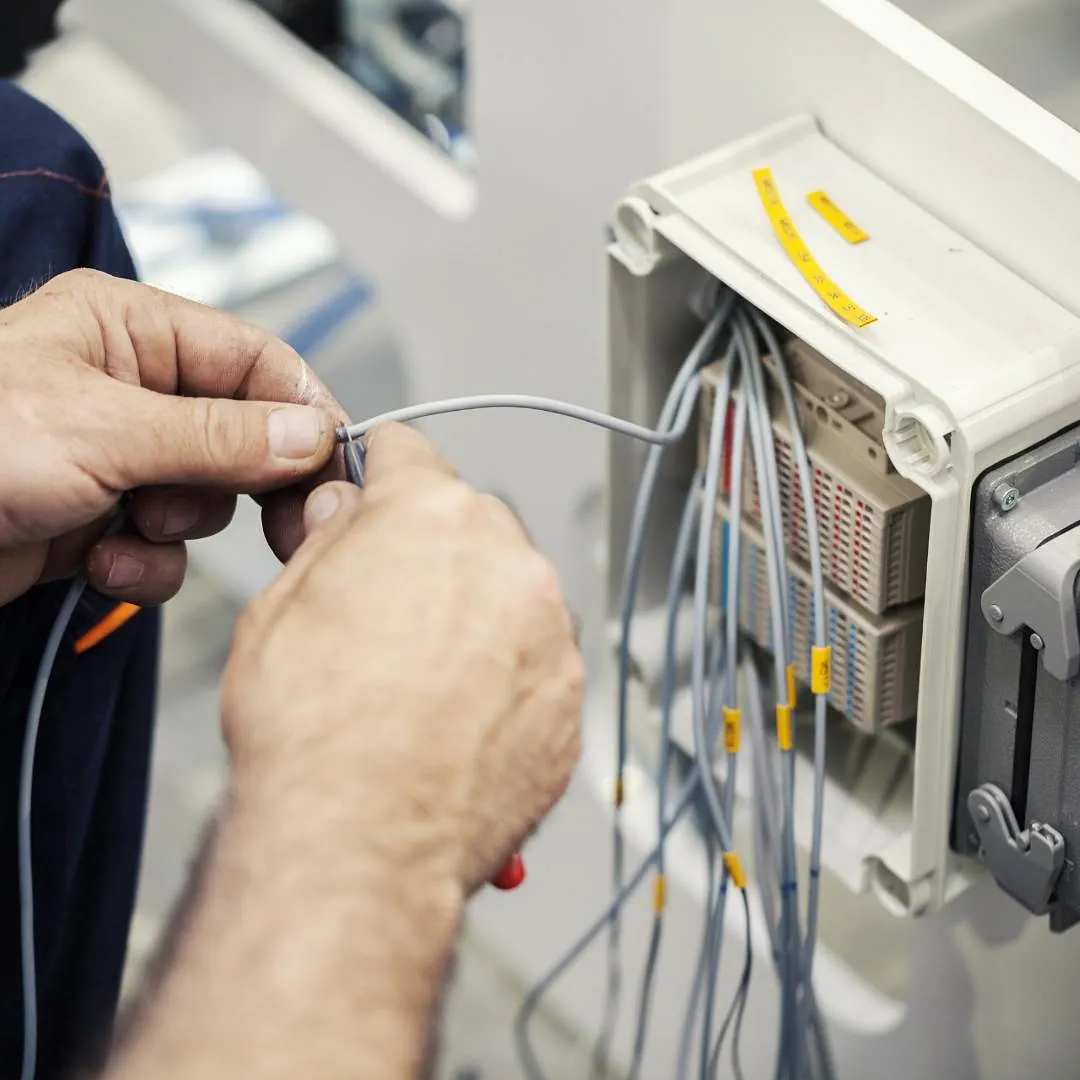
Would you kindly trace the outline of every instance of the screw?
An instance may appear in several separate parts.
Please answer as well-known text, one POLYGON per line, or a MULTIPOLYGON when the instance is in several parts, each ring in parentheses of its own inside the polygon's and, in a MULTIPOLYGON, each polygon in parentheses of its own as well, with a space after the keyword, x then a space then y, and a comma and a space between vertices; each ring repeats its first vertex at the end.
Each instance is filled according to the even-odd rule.
POLYGON ((1015 508, 1019 501, 1020 494, 1017 488, 1008 482, 1002 482, 995 487, 992 494, 993 501, 1002 513, 1008 512, 1015 508))
POLYGON ((838 390, 828 395, 826 400, 829 405, 838 409, 846 407, 850 402, 850 395, 846 392, 842 390, 838 390))
POLYGON ((982 822, 989 822, 991 815, 988 807, 981 805, 977 809, 977 815, 982 822))
POLYGON ((989 610, 989 616, 992 621, 996 623, 1001 623, 1004 619, 1004 614, 1002 609, 997 605, 993 605, 989 610))
POLYGON ((1035 633, 1032 633, 1030 639, 1030 643, 1035 650, 1040 651, 1044 648, 1045 643, 1039 634, 1035 633))

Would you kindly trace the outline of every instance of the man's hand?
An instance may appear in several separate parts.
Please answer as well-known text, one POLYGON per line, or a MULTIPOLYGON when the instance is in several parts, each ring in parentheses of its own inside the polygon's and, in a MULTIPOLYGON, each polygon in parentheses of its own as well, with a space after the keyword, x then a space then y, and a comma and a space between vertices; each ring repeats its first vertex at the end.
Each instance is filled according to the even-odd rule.
POLYGON ((502 502, 468 488, 420 434, 394 426, 376 431, 369 442, 365 490, 342 483, 326 484, 309 497, 305 517, 310 534, 280 579, 242 618, 224 685, 223 720, 240 790, 315 777, 327 798, 340 780, 341 811, 357 813, 357 842, 376 834, 399 874, 441 872, 469 892, 491 878, 561 794, 577 757, 583 671, 572 622, 553 567, 535 551, 517 519, 502 502))
POLYGON ((61 275, 0 315, 0 604, 36 584, 85 568, 91 584, 103 592, 137 603, 159 603, 179 589, 187 563, 183 541, 216 533, 231 521, 237 493, 272 493, 264 501, 264 522, 272 548, 284 559, 299 544, 304 491, 291 486, 314 475, 331 459, 341 408, 294 351, 269 334, 232 317, 148 287, 82 269, 61 275), (98 542, 122 494, 134 491, 127 530, 98 542))
POLYGON ((304 513, 309 535, 280 577, 242 618, 223 686, 223 726, 232 756, 232 781, 221 828, 164 977, 110 1071, 107 1080, 318 1077, 324 1080, 413 1080, 425 1074, 432 1013, 453 947, 464 897, 492 875, 560 797, 577 760, 583 671, 570 618, 552 567, 532 549, 519 523, 504 505, 465 486, 422 438, 406 428, 382 428, 370 439, 365 490, 334 482, 311 494, 304 513))

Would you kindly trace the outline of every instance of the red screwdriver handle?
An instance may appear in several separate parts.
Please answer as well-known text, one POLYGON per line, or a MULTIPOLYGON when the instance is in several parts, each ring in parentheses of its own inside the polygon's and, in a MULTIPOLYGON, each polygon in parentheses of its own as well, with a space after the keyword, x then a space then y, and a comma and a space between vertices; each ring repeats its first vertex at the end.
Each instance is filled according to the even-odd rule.
POLYGON ((519 887, 524 881, 526 877, 526 871, 524 862, 520 854, 514 854, 491 881, 494 887, 502 891, 511 891, 519 887))

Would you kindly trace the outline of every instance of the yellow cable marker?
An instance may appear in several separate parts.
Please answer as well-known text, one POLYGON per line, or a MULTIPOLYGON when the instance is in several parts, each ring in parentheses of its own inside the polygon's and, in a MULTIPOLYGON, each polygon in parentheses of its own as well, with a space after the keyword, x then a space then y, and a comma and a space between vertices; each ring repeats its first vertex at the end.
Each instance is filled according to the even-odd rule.
POLYGON ((615 779, 614 792, 614 804, 616 808, 620 808, 623 804, 624 798, 624 784, 622 776, 615 779))
POLYGON ((828 694, 831 690, 831 646, 820 647, 814 646, 812 650, 811 661, 811 688, 814 695, 828 694))
POLYGON ((852 245, 862 243, 869 239, 869 235, 845 214, 840 209, 823 190, 818 190, 807 195, 807 201, 831 227, 852 245))
POLYGON ((737 889, 745 889, 746 885, 746 877, 740 860, 738 856, 735 852, 727 852, 723 857, 723 862, 733 883, 737 889))
POLYGON ((786 669, 787 688, 788 698, 787 704, 793 711, 797 703, 797 696, 796 677, 794 664, 789 664, 786 669))
POLYGON ((807 247, 782 202, 769 168, 753 170, 753 176, 761 201, 779 241, 793 263, 807 282, 820 298, 836 315, 855 328, 863 328, 877 321, 875 316, 861 307, 837 286, 825 273, 807 247))
POLYGON ((724 707, 723 712, 724 734, 724 745, 726 753, 737 753, 741 745, 741 710, 724 707))
POLYGON ((777 740, 779 748, 783 751, 789 751, 793 749, 792 711, 790 707, 785 704, 776 705, 777 726, 777 740))
POLYGON ((663 874, 657 874, 654 881, 654 888, 653 905, 654 913, 658 915, 662 914, 665 908, 666 900, 666 876, 663 874))

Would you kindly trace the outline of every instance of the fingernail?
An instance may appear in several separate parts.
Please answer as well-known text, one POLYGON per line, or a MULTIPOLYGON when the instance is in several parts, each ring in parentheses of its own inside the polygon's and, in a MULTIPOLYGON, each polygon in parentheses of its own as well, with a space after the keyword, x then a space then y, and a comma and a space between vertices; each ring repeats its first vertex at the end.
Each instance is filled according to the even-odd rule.
POLYGON ((333 516, 340 506, 340 495, 333 487, 324 486, 315 490, 308 498, 305 509, 305 514, 309 527, 322 522, 333 516))
POLYGON ((145 566, 140 560, 130 555, 121 553, 114 556, 112 560, 106 580, 106 585, 111 588, 129 588, 138 585, 144 576, 145 566))
POLYGON ((200 516, 200 509, 198 501, 186 495, 176 495, 170 497, 166 503, 162 527, 162 537, 167 538, 177 536, 187 532, 195 526, 200 516))
POLYGON ((268 437, 271 453, 280 458, 296 460, 312 456, 318 449, 321 439, 323 421, 320 411, 314 408, 299 406, 288 406, 271 411, 268 418, 268 437))

